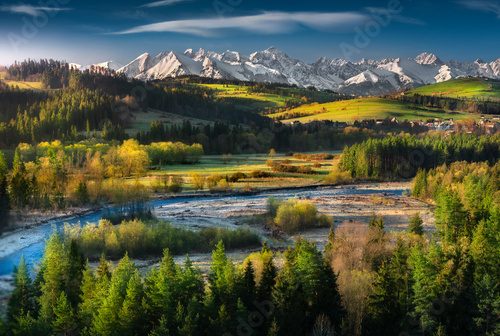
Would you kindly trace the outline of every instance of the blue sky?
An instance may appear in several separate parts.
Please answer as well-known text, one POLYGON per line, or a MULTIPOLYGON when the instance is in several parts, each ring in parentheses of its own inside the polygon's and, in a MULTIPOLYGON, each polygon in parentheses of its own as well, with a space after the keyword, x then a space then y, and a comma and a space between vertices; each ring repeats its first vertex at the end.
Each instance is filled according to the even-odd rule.
POLYGON ((166 50, 183 51, 188 48, 203 48, 216 51, 237 50, 246 54, 274 46, 295 57, 311 62, 322 56, 346 58, 356 60, 361 58, 412 57, 423 51, 435 52, 442 59, 472 60, 479 58, 489 61, 500 57, 500 0, 388 0, 370 1, 352 0, 346 1, 304 0, 160 0, 106 1, 86 0, 25 0, 21 2, 0 0, 0 65, 27 58, 55 58, 83 64, 87 64, 109 60, 124 64, 144 52, 155 53, 166 50))

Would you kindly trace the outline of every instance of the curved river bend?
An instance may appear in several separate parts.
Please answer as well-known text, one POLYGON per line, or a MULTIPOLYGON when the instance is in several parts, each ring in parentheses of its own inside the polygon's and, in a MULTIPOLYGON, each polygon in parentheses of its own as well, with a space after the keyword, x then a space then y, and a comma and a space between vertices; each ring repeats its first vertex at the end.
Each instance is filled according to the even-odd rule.
MULTIPOLYGON (((301 198, 320 197, 323 195, 353 195, 388 194, 401 196, 407 189, 370 189, 369 186, 365 188, 339 187, 324 187, 293 190, 271 191, 265 191, 257 194, 249 195, 217 196, 183 197, 154 200, 148 202, 149 207, 153 209, 157 209, 167 205, 172 206, 176 205, 180 209, 189 209, 195 202, 218 202, 226 200, 253 200, 271 197, 284 198, 301 198)), ((0 257, 0 275, 6 275, 11 274, 23 255, 29 267, 37 264, 43 255, 46 240, 54 230, 60 230, 66 223, 70 225, 85 225, 89 223, 95 223, 100 220, 107 211, 117 210, 118 208, 111 207, 104 210, 99 210, 92 213, 69 219, 61 219, 53 220, 31 229, 27 230, 25 236, 30 235, 36 238, 29 240, 29 243, 23 244, 15 248, 7 255, 0 257)))

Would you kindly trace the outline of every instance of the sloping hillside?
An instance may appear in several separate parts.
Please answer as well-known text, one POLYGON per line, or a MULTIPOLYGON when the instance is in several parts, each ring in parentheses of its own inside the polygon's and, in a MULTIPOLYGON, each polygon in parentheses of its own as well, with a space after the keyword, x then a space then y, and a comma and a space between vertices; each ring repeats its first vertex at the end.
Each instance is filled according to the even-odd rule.
POLYGON ((393 100, 381 98, 361 98, 322 104, 312 104, 302 106, 269 116, 287 122, 297 121, 308 122, 318 120, 325 120, 351 122, 356 120, 373 119, 396 118, 402 120, 423 120, 433 118, 448 119, 446 118, 461 119, 472 117, 479 117, 479 115, 473 115, 465 113, 447 113, 443 111, 416 106, 393 100))
POLYGON ((500 101, 500 81, 496 80, 481 78, 461 78, 431 85, 424 86, 407 91, 407 95, 413 95, 417 94, 427 96, 434 96, 454 98, 475 99, 488 99, 500 101))

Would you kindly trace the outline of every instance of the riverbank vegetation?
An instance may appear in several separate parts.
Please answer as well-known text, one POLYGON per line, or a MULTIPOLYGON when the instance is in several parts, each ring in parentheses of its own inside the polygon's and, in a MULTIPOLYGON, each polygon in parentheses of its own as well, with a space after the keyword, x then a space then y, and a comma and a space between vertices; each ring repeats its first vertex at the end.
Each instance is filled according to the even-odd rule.
POLYGON ((98 223, 82 226, 65 226, 63 235, 64 239, 77 245, 85 257, 95 260, 103 255, 109 258, 118 259, 126 254, 134 258, 140 258, 160 256, 165 248, 175 255, 190 253, 206 253, 211 251, 219 241, 223 242, 228 250, 260 246, 260 240, 258 235, 247 229, 232 230, 219 228, 205 228, 198 231, 193 231, 174 227, 165 222, 156 220, 142 220, 134 219, 123 221, 117 225, 113 225, 110 221, 102 220, 98 223))
MULTIPOLYGON (((10 171, 3 155, 0 158, 2 169, 0 186, 4 195, 8 195, 10 205, 15 209, 63 209, 69 206, 85 206, 107 202, 120 203, 143 200, 147 198, 150 191, 142 183, 123 183, 123 179, 138 178, 145 175, 149 170, 151 164, 184 164, 197 162, 203 153, 201 145, 186 145, 179 143, 154 143, 148 146, 140 145, 136 140, 126 140, 122 144, 102 143, 82 143, 64 146, 60 141, 42 143, 35 145, 21 144, 16 148, 10 171)), ((165 191, 176 192, 182 190, 182 181, 168 177, 161 185, 165 191)))

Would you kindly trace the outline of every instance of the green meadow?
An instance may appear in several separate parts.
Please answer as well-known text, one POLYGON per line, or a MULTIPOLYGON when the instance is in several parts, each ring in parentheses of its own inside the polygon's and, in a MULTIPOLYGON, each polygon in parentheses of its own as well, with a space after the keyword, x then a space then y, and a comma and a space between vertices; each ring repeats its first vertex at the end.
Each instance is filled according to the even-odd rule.
POLYGON ((441 118, 464 119, 474 117, 473 115, 465 113, 447 113, 443 111, 430 109, 426 109, 422 107, 414 106, 397 101, 381 98, 359 98, 355 99, 347 100, 321 104, 313 104, 305 105, 283 112, 270 115, 269 117, 278 118, 287 122, 299 121, 302 122, 308 122, 318 120, 326 120, 348 122, 352 122, 356 120, 393 118, 394 117, 400 120, 421 120, 437 118, 441 118))
POLYGON ((500 101, 500 81, 478 78, 464 78, 460 79, 457 79, 431 85, 424 86, 413 89, 408 92, 409 95, 416 94, 430 96, 437 96, 455 98, 480 98, 498 100, 500 101))

